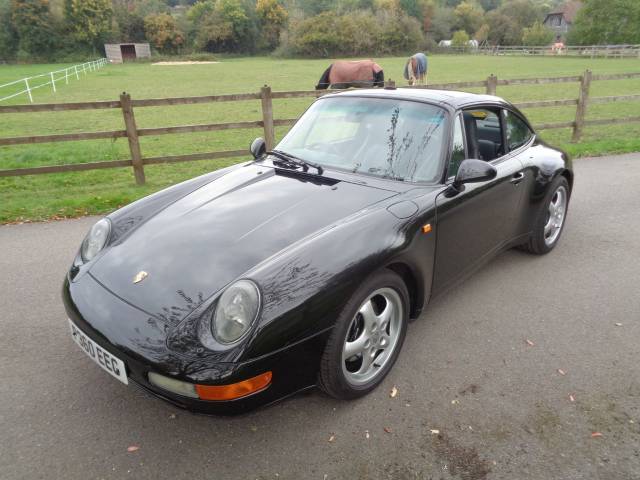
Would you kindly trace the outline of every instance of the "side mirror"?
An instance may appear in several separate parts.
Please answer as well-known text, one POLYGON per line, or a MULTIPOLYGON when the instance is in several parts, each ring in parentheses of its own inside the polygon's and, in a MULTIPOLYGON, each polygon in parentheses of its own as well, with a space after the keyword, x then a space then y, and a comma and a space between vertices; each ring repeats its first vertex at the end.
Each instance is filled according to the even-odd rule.
POLYGON ((486 181, 494 179, 497 175, 497 171, 495 167, 489 163, 485 161, 474 159, 465 159, 460 165, 452 186, 458 190, 466 183, 473 183, 486 181))
POLYGON ((250 147, 250 151, 255 160, 260 157, 266 152, 266 144, 264 138, 258 137, 251 143, 250 147))

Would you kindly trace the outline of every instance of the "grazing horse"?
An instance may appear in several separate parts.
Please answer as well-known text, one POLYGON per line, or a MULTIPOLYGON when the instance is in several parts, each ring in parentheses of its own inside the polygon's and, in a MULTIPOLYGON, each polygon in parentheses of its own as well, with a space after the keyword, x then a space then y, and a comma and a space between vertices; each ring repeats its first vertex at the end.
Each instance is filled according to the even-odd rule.
POLYGON ((404 78, 408 80, 409 85, 419 84, 426 85, 427 81, 427 56, 423 53, 416 53, 407 60, 404 70, 404 78))
POLYGON ((324 72, 315 88, 318 89, 326 89, 330 87, 336 89, 344 89, 352 87, 361 88, 365 88, 374 86, 379 87, 384 87, 384 76, 383 69, 372 60, 347 61, 337 61, 330 65, 324 72))

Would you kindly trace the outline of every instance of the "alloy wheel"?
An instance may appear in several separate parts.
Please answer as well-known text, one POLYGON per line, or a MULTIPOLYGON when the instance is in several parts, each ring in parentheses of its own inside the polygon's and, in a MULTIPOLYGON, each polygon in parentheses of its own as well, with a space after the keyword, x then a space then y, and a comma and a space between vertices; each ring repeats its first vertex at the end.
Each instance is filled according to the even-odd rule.
POLYGON ((398 343, 402 324, 403 313, 403 304, 399 295, 394 289, 385 287, 375 291, 362 303, 348 328, 342 351, 342 366, 344 375, 347 381, 353 385, 361 385, 369 382, 384 371, 384 367, 391 358, 398 343))

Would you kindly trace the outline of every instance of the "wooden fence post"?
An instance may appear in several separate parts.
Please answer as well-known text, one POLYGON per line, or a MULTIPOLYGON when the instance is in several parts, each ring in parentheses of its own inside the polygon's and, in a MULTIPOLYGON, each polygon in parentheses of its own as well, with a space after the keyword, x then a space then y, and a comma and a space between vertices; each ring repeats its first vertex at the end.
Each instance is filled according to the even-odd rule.
POLYGON ((130 95, 124 92, 120 96, 120 100, 131 156, 132 164, 137 185, 143 185, 145 182, 145 177, 141 151, 139 142, 138 133, 131 101, 130 95))
POLYGON ((488 95, 496 95, 497 85, 497 76, 496 76, 492 74, 487 78, 486 93, 488 95))
POLYGON ((266 147, 268 151, 274 148, 275 141, 275 135, 273 117, 273 109, 271 93, 271 86, 264 85, 261 89, 261 98, 263 121, 264 132, 266 147))
POLYGON ((579 142, 581 138, 584 126, 588 103, 590 87, 592 77, 592 73, 590 70, 586 70, 581 78, 579 96, 576 111, 575 122, 571 142, 574 143, 579 142))

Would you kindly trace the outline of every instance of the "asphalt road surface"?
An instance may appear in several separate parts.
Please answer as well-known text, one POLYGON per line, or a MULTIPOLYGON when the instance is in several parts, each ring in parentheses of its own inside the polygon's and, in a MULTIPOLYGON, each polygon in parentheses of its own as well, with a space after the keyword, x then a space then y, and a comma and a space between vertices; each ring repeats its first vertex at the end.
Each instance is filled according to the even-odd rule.
POLYGON ((556 250, 541 258, 516 251, 505 252, 470 279, 432 304, 418 321, 411 325, 401 356, 382 386, 363 400, 338 402, 316 391, 243 416, 229 418, 203 417, 184 412, 114 380, 89 360, 71 340, 60 296, 61 281, 79 243, 95 218, 38 224, 0 227, 0 475, 2 479, 372 479, 640 479, 640 154, 577 160, 575 187, 565 231, 556 250), (399 393, 392 399, 390 392, 395 385, 399 393))

